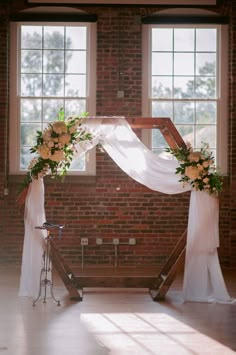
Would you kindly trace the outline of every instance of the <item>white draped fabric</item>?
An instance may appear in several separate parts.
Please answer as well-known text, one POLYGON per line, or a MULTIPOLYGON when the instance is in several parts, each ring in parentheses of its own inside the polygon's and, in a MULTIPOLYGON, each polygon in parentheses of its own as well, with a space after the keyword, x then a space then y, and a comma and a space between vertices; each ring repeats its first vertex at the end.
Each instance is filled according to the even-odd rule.
POLYGON ((42 257, 44 252, 46 231, 37 229, 34 228, 37 226, 41 226, 45 221, 44 198, 44 186, 43 179, 39 178, 38 180, 34 180, 30 185, 25 204, 25 212, 24 216, 25 226, 25 232, 23 249, 20 284, 19 295, 22 296, 31 296, 35 298, 38 295, 40 282, 40 271, 43 265, 43 261, 42 257))
MULTIPOLYGON (((229 302, 230 298, 225 285, 218 258, 217 249, 219 245, 218 217, 219 213, 218 199, 204 192, 191 191, 188 227, 187 246, 184 279, 183 298, 187 301, 212 301, 229 302)), ((189 186, 183 187, 179 180, 179 176, 175 175, 175 170, 178 165, 178 161, 162 159, 146 148, 134 133, 124 118, 114 117, 115 118, 88 119, 84 125, 93 134, 94 138, 92 142, 86 142, 77 146, 78 156, 100 143, 105 150, 122 170, 135 180, 153 190, 168 194, 176 194, 191 190, 189 186)), ((42 231, 35 230, 36 225, 42 224, 46 221, 43 203, 44 195, 42 178, 32 183, 27 197, 25 219, 25 233, 20 291, 20 295, 35 296, 38 290, 41 258, 43 250, 42 239, 42 231)))
POLYGON ((225 285, 218 258, 217 248, 219 245, 219 202, 217 198, 202 191, 192 191, 190 201, 188 227, 186 251, 185 266, 183 293, 185 300, 194 301, 214 301, 223 302, 231 301, 225 285))

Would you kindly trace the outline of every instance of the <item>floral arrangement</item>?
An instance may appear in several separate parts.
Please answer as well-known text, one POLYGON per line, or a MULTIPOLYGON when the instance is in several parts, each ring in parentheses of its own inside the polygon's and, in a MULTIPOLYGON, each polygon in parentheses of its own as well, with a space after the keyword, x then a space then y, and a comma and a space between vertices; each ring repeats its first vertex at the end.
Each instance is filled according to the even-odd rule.
POLYGON ((64 111, 62 108, 58 114, 57 120, 48 124, 47 128, 42 131, 37 131, 36 143, 37 144, 30 149, 30 153, 36 153, 36 155, 29 164, 27 174, 22 187, 25 188, 31 183, 33 179, 37 179, 40 176, 44 176, 50 173, 52 177, 65 176, 69 168, 75 152, 77 143, 92 140, 92 136, 91 133, 82 128, 82 124, 87 116, 87 113, 79 116, 75 116, 65 119, 64 111))
POLYGON ((179 162, 179 167, 176 168, 176 174, 178 174, 182 177, 179 181, 183 183, 183 185, 190 184, 194 190, 206 191, 211 194, 216 194, 222 190, 223 178, 217 170, 214 164, 214 158, 211 151, 209 149, 209 145, 203 142, 200 151, 194 151, 190 144, 188 144, 184 147, 176 148, 167 148, 166 151, 172 154, 179 162))

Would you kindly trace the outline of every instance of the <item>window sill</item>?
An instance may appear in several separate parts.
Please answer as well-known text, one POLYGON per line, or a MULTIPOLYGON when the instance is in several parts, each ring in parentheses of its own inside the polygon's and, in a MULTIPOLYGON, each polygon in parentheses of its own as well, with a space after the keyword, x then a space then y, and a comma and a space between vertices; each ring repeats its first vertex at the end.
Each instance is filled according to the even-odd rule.
MULTIPOLYGON (((53 180, 50 176, 46 176, 44 179, 45 185, 59 183, 57 184, 64 183, 71 184, 88 185, 92 185, 96 184, 96 176, 74 175, 68 175, 63 178, 61 177, 54 179, 53 180)), ((22 183, 25 177, 25 175, 10 175, 8 180, 10 184, 13 183, 22 183)))

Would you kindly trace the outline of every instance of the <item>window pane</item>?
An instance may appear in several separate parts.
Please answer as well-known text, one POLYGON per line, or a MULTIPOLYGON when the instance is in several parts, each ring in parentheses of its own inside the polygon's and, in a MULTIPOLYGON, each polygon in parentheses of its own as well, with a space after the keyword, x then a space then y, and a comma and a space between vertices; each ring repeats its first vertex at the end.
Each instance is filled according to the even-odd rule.
POLYGON ((172 54, 170 53, 153 53, 152 56, 152 74, 155 75, 172 75, 172 54))
POLYGON ((24 49, 41 49, 42 47, 42 26, 21 26, 21 48, 24 49))
POLYGON ((65 103, 65 113, 66 117, 73 115, 75 115, 86 112, 86 100, 80 100, 76 99, 78 100, 66 100, 65 103))
POLYGON ((199 98, 210 98, 208 99, 216 98, 216 84, 215 77, 197 77, 196 80, 196 97, 199 98))
POLYGON ((216 102, 197 102, 196 105, 196 122, 199 123, 209 124, 216 123, 217 112, 216 111, 216 102))
POLYGON ((64 71, 64 51, 58 50, 44 50, 44 61, 43 63, 44 73, 63 73, 64 71))
POLYGON ((197 125, 196 128, 196 146, 199 147, 201 146, 201 142, 208 143, 211 148, 215 148, 216 146, 216 126, 211 126, 197 125))
POLYGON ((183 99, 186 98, 193 98, 194 94, 194 77, 174 77, 174 97, 177 98, 183 99))
POLYGON ((31 146, 36 144, 36 136, 37 130, 41 130, 41 128, 42 128, 40 123, 25 123, 21 124, 21 145, 23 146, 28 145, 26 146, 31 146))
POLYGON ((68 96, 72 96, 85 97, 86 95, 86 79, 85 75, 66 75, 65 78, 65 85, 66 83, 65 91, 65 95, 68 96))
POLYGON ((45 74, 43 77, 43 95, 46 96, 64 96, 64 75, 58 74, 52 75, 54 74, 45 74))
POLYGON ((36 154, 31 154, 29 150, 29 147, 21 147, 20 156, 20 169, 22 170, 26 170, 29 165, 30 162, 35 155, 36 154))
POLYGON ((154 76, 156 77, 152 77, 152 97, 167 98, 171 98, 172 96, 172 77, 158 76, 154 76))
POLYGON ((21 121, 24 122, 30 122, 41 121, 41 112, 42 114, 41 100, 39 99, 22 99, 21 102, 21 121))
POLYGON ((43 102, 43 120, 47 122, 52 121, 50 122, 55 121, 58 115, 59 110, 64 107, 64 100, 60 99, 44 99, 43 102))
POLYGON ((168 145, 165 140, 162 133, 161 133, 159 129, 153 129, 152 132, 152 136, 153 148, 156 149, 154 148, 159 148, 168 147, 168 145))
POLYGON ((215 52, 216 50, 216 37, 217 33, 216 29, 208 29, 204 28, 200 29, 196 29, 196 51, 204 51, 208 52, 211 51, 215 52))
POLYGON ((194 138, 194 126, 192 125, 185 125, 179 126, 181 125, 176 125, 176 127, 182 137, 185 142, 189 142, 193 147, 195 145, 194 138))
POLYGON ((174 56, 174 75, 194 75, 194 54, 192 53, 175 53, 174 56))
POLYGON ((81 73, 85 74, 86 72, 86 52, 78 51, 67 51, 65 54, 66 58, 65 65, 65 69, 66 73, 72 73, 77 74, 81 73))
POLYGON ((41 73, 42 71, 42 54, 41 50, 22 50, 21 53, 21 73, 41 73))
POLYGON ((177 123, 182 124, 186 123, 191 124, 189 123, 194 123, 194 103, 192 102, 174 102, 174 122, 177 123))
POLYGON ((86 159, 85 161, 85 155, 81 156, 83 157, 76 158, 72 160, 70 167, 70 171, 79 171, 77 170, 81 171, 85 171, 86 167, 85 163, 86 159))
POLYGON ((155 101, 155 103, 153 100, 152 105, 152 117, 167 117, 172 118, 173 116, 172 102, 155 101))
POLYGON ((163 29, 153 29, 152 32, 152 50, 155 51, 172 51, 173 49, 173 30, 171 29, 167 29, 161 28, 163 29))
POLYGON ((43 47, 46 49, 64 49, 64 27, 62 26, 44 26, 44 36, 43 47))
POLYGON ((70 26, 72 27, 66 27, 66 49, 86 49, 87 45, 87 41, 86 34, 87 31, 86 27, 76 27, 70 26))
POLYGON ((194 29, 174 29, 174 51, 194 51, 194 29))
POLYGON ((216 54, 212 53, 197 53, 196 56, 196 74, 199 75, 209 75, 211 76, 216 74, 216 54))
POLYGON ((37 96, 41 96, 42 94, 42 75, 36 74, 22 74, 21 77, 21 96, 33 96, 31 97, 37 96))

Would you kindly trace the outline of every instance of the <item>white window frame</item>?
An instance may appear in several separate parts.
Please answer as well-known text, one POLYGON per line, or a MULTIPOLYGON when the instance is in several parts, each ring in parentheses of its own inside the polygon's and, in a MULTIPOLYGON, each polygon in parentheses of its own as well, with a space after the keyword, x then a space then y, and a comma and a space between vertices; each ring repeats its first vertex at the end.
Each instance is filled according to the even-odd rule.
MULTIPOLYGON (((215 25, 218 30, 218 43, 217 41, 218 49, 218 80, 217 85, 218 89, 217 96, 217 136, 216 134, 217 166, 219 167, 222 174, 227 175, 228 171, 228 96, 228 25, 215 25)), ((156 25, 143 25, 142 37, 143 49, 143 78, 142 101, 142 114, 145 118, 151 116, 151 61, 151 29, 158 26, 156 25)), ((152 142, 151 141, 151 130, 143 130, 142 137, 143 142, 151 149, 152 142)), ((159 25, 162 27, 172 27, 176 28, 181 27, 207 27, 207 25, 198 25, 194 24, 190 25, 174 25, 159 25)))
MULTIPOLYGON (((9 123, 9 171, 10 175, 21 175, 25 174, 26 170, 21 170, 20 167, 20 102, 18 94, 19 90, 19 59, 18 55, 19 45, 19 26, 24 25, 40 25, 44 26, 53 24, 55 26, 78 25, 78 23, 68 22, 63 23, 61 22, 12 22, 10 25, 10 80, 9 123)), ((87 104, 86 111, 89 112, 89 116, 96 116, 96 23, 84 23, 83 21, 82 25, 87 27, 88 59, 88 70, 87 93, 87 104)), ((96 150, 95 148, 86 153, 86 167, 85 171, 70 171, 69 175, 96 175, 96 150)))

